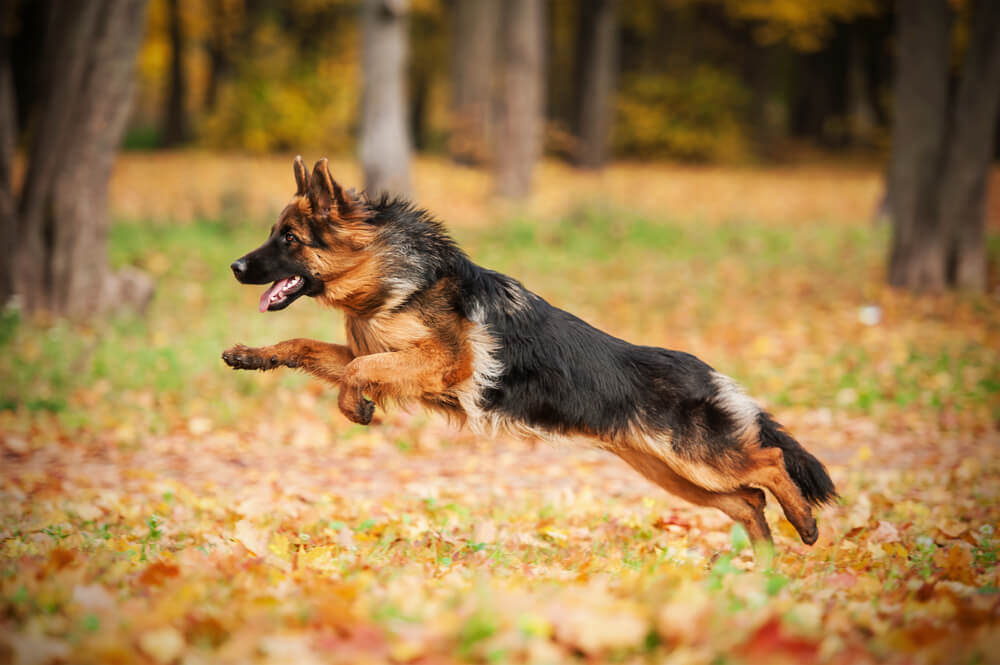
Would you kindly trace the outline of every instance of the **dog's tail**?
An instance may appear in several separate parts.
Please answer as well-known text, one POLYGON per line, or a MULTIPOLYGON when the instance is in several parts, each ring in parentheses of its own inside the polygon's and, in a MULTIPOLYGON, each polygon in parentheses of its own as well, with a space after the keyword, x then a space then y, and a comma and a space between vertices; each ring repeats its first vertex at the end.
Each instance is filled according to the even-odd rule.
POLYGON ((765 412, 758 414, 759 436, 762 447, 776 447, 782 449, 786 470, 801 492, 806 501, 815 506, 832 502, 838 497, 834 485, 823 464, 814 456, 805 449, 765 412))

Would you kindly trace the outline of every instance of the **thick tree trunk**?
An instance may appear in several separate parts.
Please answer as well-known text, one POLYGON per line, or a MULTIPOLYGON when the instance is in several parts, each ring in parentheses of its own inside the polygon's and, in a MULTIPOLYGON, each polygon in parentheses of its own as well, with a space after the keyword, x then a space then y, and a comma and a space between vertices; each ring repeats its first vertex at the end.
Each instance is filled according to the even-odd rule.
POLYGON ((986 285, 985 221, 986 185, 992 157, 1000 98, 1000 3, 995 0, 978 0, 973 8, 972 32, 964 58, 963 70, 951 123, 952 133, 940 187, 939 223, 949 232, 948 278, 950 283, 961 288, 980 290, 986 285))
POLYGON ((106 261, 107 209, 107 187, 113 162, 124 128, 133 88, 134 61, 143 30, 146 0, 96 0, 84 3, 64 3, 57 0, 51 3, 46 39, 45 89, 37 120, 38 131, 29 151, 28 166, 19 206, 15 284, 27 310, 44 310, 72 316, 85 316, 130 304, 142 306, 151 293, 151 283, 130 272, 110 274, 106 261))
POLYGON ((946 266, 950 243, 939 223, 937 193, 946 148, 948 107, 949 46, 952 14, 946 0, 897 0, 896 78, 894 89, 894 115, 889 187, 893 226, 893 236, 888 279, 892 285, 918 290, 934 290, 944 288, 947 282, 946 266))
POLYGON ((16 220, 12 173, 16 134, 16 112, 14 84, 10 50, 12 37, 9 32, 14 24, 14 1, 4 0, 0 4, 0 310, 9 301, 14 292, 13 273, 14 243, 16 236, 16 220))
POLYGON ((408 133, 405 94, 405 80, 408 44, 407 26, 408 0, 365 0, 362 9, 364 87, 362 105, 360 151, 367 192, 373 195, 382 192, 403 196, 411 195, 410 164, 411 141, 408 133))
POLYGON ((543 41, 544 3, 540 0, 508 0, 503 5, 502 36, 502 80, 498 107, 499 117, 496 135, 497 190, 500 195, 512 198, 522 198, 530 193, 533 171, 542 149, 544 60, 543 41))
POLYGON ((576 114, 574 130, 577 138, 575 161, 578 166, 586 168, 600 168, 606 163, 608 151, 608 142, 612 118, 618 45, 617 40, 617 10, 618 0, 584 0, 580 5, 576 49, 576 114))
POLYGON ((179 0, 167 0, 166 4, 168 19, 168 27, 170 47, 170 61, 163 117, 162 141, 165 146, 173 146, 183 143, 187 137, 186 100, 186 81, 183 58, 184 52, 184 39, 179 0))
POLYGON ((499 0, 455 0, 453 23, 453 59, 452 122, 449 150, 452 157, 458 164, 479 165, 489 161, 492 136, 492 100, 494 73, 497 57, 497 44, 500 10, 499 0))

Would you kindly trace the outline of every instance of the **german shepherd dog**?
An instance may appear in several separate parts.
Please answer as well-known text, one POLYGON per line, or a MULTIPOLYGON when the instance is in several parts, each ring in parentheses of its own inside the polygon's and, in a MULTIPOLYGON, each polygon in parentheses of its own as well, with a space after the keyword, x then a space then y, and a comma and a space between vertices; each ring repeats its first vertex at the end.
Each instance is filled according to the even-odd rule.
POLYGON ((475 265, 428 213, 401 199, 367 197, 344 189, 331 178, 325 158, 316 164, 310 176, 300 156, 293 161, 297 190, 262 246, 231 263, 236 279, 243 284, 271 284, 260 297, 259 311, 279 311, 305 295, 345 312, 347 345, 296 338, 256 349, 237 344, 221 355, 233 369, 268 370, 283 367, 299 369, 339 386, 338 408, 352 422, 369 425, 376 404, 415 401, 449 414, 480 432, 503 432, 549 439, 578 436, 616 454, 649 480, 694 504, 715 507, 745 527, 755 546, 772 542, 763 510, 769 489, 806 545, 817 541, 818 529, 809 507, 831 502, 837 495, 824 466, 727 377, 688 353, 629 343, 605 333, 540 298, 511 277, 475 265))

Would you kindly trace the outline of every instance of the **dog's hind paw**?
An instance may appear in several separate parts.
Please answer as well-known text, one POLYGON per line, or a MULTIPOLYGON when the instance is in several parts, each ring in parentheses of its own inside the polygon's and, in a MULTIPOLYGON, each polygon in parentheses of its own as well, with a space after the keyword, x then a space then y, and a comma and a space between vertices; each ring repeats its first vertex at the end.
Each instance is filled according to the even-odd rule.
POLYGON ((227 350, 222 353, 222 358, 227 365, 234 369, 257 370, 271 369, 277 365, 277 357, 272 357, 268 358, 261 355, 259 350, 250 348, 243 345, 236 345, 227 350))
POLYGON ((799 531, 800 539, 807 545, 813 545, 818 540, 819 534, 818 527, 815 519, 810 516, 806 524, 805 523, 799 531))

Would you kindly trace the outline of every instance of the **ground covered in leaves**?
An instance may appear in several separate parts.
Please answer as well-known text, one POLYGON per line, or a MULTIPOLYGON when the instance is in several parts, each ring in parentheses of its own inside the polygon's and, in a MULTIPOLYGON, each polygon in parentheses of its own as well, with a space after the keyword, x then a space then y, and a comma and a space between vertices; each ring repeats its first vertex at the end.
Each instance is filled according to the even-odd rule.
MULTIPOLYGON (((769 193, 768 174, 641 172, 647 198, 628 208, 624 168, 599 178, 547 172, 542 179, 560 194, 484 221, 488 203, 477 193, 479 175, 431 164, 461 194, 444 201, 430 182, 430 202, 457 214, 456 234, 476 260, 515 275, 547 298, 632 341, 686 349, 737 378, 829 466, 843 500, 820 513, 821 540, 806 548, 776 510, 768 508, 778 552, 771 568, 755 567, 744 535, 719 514, 672 499, 603 451, 480 438, 423 413, 390 412, 366 429, 342 420, 332 391, 302 376, 230 372, 217 357, 231 343, 259 344, 294 336, 341 339, 340 318, 305 301, 277 314, 256 314, 257 290, 234 283, 228 262, 263 239, 270 221, 240 213, 240 196, 225 188, 203 212, 130 208, 157 195, 120 172, 115 203, 121 220, 112 231, 112 260, 137 265, 159 277, 159 292, 146 318, 119 317, 87 325, 25 320, 8 311, 0 325, 0 663, 704 663, 1000 663, 1000 303, 993 294, 913 298, 882 287, 885 231, 856 216, 837 216, 836 197, 823 195, 837 171, 784 183, 784 208, 769 195, 727 208, 748 178, 769 193), (685 208, 670 193, 686 186, 718 208, 685 208), (611 191, 607 201, 565 193, 611 191)), ((841 180, 847 210, 860 210, 876 176, 862 170, 841 180)), ((139 173, 155 160, 134 158, 139 173)))

